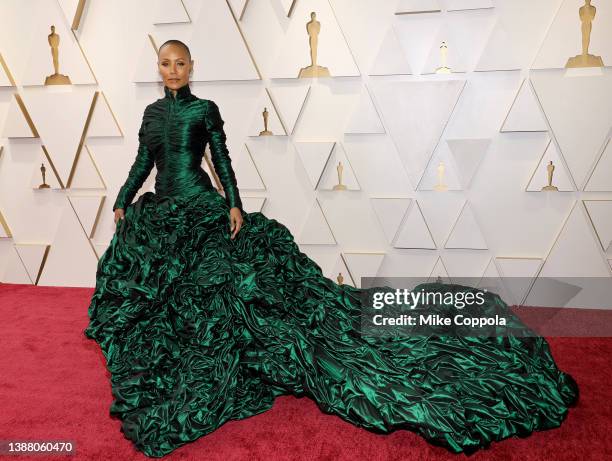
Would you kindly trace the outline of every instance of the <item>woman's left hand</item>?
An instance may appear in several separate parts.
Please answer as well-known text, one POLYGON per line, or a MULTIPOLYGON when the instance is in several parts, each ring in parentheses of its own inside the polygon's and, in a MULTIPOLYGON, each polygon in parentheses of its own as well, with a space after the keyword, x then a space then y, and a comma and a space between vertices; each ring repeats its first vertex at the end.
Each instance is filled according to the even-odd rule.
POLYGON ((243 219, 241 211, 238 207, 232 207, 230 210, 230 231, 232 232, 231 239, 234 239, 237 233, 241 228, 243 223, 243 219))

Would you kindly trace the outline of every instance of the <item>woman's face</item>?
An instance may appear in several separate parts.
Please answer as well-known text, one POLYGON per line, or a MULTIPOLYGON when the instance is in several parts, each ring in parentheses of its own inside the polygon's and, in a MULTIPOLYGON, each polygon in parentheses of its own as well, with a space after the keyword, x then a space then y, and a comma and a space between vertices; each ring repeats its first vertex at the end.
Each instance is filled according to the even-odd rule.
POLYGON ((158 68, 164 83, 168 88, 176 90, 189 83, 189 77, 193 67, 193 60, 190 61, 187 51, 180 45, 169 44, 162 47, 158 56, 158 68))

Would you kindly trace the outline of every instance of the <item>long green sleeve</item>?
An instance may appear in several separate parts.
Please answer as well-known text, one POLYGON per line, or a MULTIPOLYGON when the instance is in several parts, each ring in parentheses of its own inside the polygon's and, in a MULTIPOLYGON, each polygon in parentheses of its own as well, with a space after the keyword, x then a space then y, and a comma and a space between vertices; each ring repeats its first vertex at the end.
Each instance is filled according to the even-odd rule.
POLYGON ((139 146, 137 155, 132 165, 127 178, 120 190, 113 206, 113 211, 117 208, 125 208, 130 205, 136 193, 140 188, 150 173, 154 164, 154 157, 146 143, 145 118, 143 114, 143 120, 139 132, 139 146))
POLYGON ((205 125, 209 135, 209 141, 213 164, 224 189, 226 202, 230 208, 237 207, 243 211, 242 204, 235 174, 232 168, 228 149, 226 145, 226 135, 223 128, 224 122, 220 114, 219 108, 215 102, 211 100, 206 100, 207 108, 205 114, 205 125))

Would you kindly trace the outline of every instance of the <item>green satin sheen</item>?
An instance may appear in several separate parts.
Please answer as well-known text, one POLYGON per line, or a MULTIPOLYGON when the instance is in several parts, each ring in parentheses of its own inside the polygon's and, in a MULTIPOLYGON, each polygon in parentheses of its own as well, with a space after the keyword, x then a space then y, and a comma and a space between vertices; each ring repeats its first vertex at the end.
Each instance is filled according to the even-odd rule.
MULTIPOLYGON (((218 428, 228 420, 245 418, 269 410, 277 396, 287 394, 311 396, 323 412, 334 414, 358 426, 384 433, 407 428, 454 452, 471 451, 507 437, 559 426, 578 397, 578 387, 572 378, 557 368, 545 339, 538 337, 456 337, 434 336, 396 337, 383 341, 360 334, 360 289, 337 284, 323 275, 320 267, 300 250, 287 226, 258 212, 243 213, 244 225, 233 241, 229 235, 229 206, 242 206, 227 152, 219 109, 213 101, 196 98, 185 85, 174 98, 166 87, 166 96, 147 107, 143 118, 138 155, 114 206, 125 208, 125 215, 97 266, 97 283, 88 311, 90 322, 84 333, 98 342, 106 358, 114 398, 109 412, 122 420, 121 431, 146 455, 157 458, 218 428), (227 195, 225 199, 214 188, 200 165, 204 143, 209 141, 217 172, 227 195), (146 192, 129 205, 155 161, 157 165, 156 193, 146 192)), ((507 307, 497 295, 488 293, 484 312, 507 312, 507 307)), ((473 288, 433 283, 421 288, 466 291, 473 288)), ((449 307, 435 306, 428 311, 448 312, 449 307)), ((514 316, 515 328, 524 328, 514 316)))
POLYGON ((164 87, 166 96, 149 105, 145 109, 139 133, 139 146, 136 158, 128 174, 128 178, 120 190, 112 209, 125 208, 130 204, 155 164, 157 171, 155 186, 156 194, 162 196, 189 196, 214 189, 210 177, 201 167, 205 145, 209 143, 213 163, 224 190, 228 206, 243 209, 236 180, 226 144, 226 137, 223 127, 224 123, 217 105, 213 100, 200 99, 191 93, 189 85, 179 88, 175 98, 168 88, 164 87))

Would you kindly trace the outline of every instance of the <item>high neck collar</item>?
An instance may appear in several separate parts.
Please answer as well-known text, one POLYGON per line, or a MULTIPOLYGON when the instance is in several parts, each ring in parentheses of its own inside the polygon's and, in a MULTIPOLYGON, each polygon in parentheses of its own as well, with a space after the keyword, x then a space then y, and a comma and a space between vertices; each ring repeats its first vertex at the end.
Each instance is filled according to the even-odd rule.
MULTIPOLYGON (((188 83, 176 90, 176 99, 184 99, 190 96, 191 95, 191 91, 188 83)), ((164 86, 164 90, 166 99, 167 98, 173 99, 175 98, 170 89, 165 84, 164 86)))

